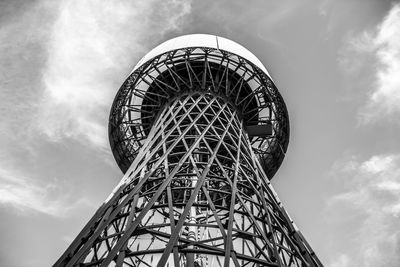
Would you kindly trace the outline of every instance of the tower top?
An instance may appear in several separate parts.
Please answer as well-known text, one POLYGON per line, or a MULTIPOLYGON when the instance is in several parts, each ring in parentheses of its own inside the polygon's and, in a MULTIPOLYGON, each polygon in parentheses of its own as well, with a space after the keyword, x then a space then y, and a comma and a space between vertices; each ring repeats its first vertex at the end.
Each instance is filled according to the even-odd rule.
POLYGON ((157 46, 142 58, 137 64, 117 93, 111 110, 109 124, 109 136, 111 148, 115 158, 121 170, 125 173, 129 168, 143 146, 159 114, 173 100, 187 93, 196 92, 211 94, 228 102, 235 108, 246 130, 255 155, 269 178, 271 179, 281 165, 287 149, 289 140, 289 121, 286 107, 282 98, 265 67, 256 56, 242 46, 226 38, 204 34, 192 34, 171 39, 157 46))
POLYGON ((149 52, 137 63, 132 72, 134 71, 147 61, 154 57, 162 54, 169 51, 178 49, 194 47, 205 47, 229 52, 233 53, 250 61, 258 67, 263 71, 271 78, 266 68, 256 56, 247 49, 241 45, 233 41, 219 36, 207 34, 191 34, 177 37, 166 41, 162 43, 154 48, 149 52))

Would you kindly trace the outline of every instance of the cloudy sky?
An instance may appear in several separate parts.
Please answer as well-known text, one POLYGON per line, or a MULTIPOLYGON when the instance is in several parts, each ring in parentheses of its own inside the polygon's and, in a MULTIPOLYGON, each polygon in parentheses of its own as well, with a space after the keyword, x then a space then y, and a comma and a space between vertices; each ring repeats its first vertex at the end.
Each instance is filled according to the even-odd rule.
POLYGON ((198 33, 216 34, 236 41, 254 53, 268 69, 287 104, 291 121, 291 138, 286 159, 272 182, 285 206, 324 264, 331 267, 348 266, 400 266, 400 2, 379 0, 232 1, 144 0, 87 1, 71 0, 56 1, 48 0, 1 0, 0 5, 0 234, 0 266, 49 266, 58 258, 118 182, 122 175, 112 157, 107 138, 108 115, 114 95, 136 62, 149 50, 163 41, 183 34, 198 33))

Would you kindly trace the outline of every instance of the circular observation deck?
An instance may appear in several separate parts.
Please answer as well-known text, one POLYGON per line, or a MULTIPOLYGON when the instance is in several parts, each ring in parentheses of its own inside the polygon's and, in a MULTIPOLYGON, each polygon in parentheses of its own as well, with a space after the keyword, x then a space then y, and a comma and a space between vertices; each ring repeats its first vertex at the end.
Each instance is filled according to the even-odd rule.
POLYGON ((166 41, 152 50, 140 60, 119 90, 112 105, 109 122, 109 138, 112 151, 120 169, 125 173, 130 166, 147 137, 153 124, 163 107, 172 99, 184 93, 196 91, 210 92, 219 95, 234 105, 247 131, 253 150, 269 179, 276 173, 282 162, 289 143, 289 121, 286 106, 281 96, 264 66, 252 53, 242 46, 230 40, 213 35, 199 34, 193 34, 179 37, 166 41))

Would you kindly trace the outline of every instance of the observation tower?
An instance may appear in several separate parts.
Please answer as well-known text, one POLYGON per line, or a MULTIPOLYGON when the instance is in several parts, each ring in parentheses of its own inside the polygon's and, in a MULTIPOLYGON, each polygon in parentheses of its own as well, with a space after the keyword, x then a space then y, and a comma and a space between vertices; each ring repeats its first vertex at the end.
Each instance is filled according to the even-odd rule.
POLYGON ((282 98, 263 64, 248 50, 231 40, 211 35, 196 34, 178 37, 165 42, 153 49, 140 60, 119 90, 112 106, 109 122, 109 136, 112 152, 124 176, 111 194, 101 206, 54 266, 180 266, 195 267, 218 266, 323 266, 283 207, 269 181, 274 175, 283 161, 289 140, 289 123, 287 110, 282 98))

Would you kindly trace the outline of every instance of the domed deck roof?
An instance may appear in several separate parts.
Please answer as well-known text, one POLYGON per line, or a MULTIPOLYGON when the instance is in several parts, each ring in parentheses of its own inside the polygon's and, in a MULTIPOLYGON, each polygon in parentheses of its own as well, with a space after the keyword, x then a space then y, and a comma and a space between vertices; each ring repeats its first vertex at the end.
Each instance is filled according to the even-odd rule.
POLYGON ((266 68, 257 57, 243 46, 233 41, 219 36, 206 34, 191 34, 177 37, 164 42, 159 45, 153 49, 142 58, 136 65, 132 71, 134 71, 144 63, 153 58, 164 53, 169 51, 183 48, 198 47, 207 47, 225 51, 233 53, 246 59, 250 61, 262 70, 271 78, 266 68))

